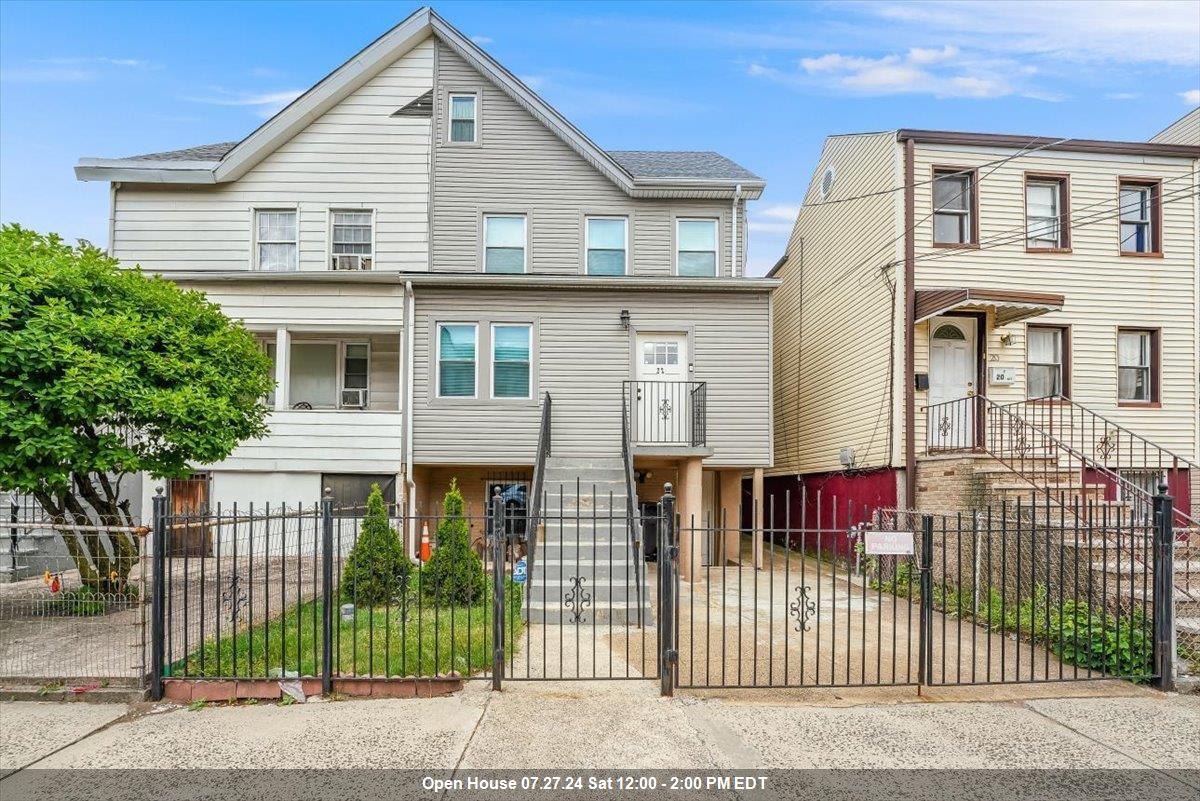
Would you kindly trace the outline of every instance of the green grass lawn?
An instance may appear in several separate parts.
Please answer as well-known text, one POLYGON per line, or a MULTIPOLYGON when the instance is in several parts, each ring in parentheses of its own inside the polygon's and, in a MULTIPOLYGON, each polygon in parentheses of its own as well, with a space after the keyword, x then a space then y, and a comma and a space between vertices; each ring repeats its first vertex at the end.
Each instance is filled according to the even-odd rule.
MULTIPOLYGON (((337 607, 334 611, 333 652, 333 675, 413 676, 468 675, 492 668, 492 612, 490 587, 482 602, 469 606, 434 606, 426 600, 410 603, 407 620, 403 619, 400 606, 357 609, 353 620, 342 621, 337 607)), ((277 677, 284 671, 289 675, 321 676, 323 645, 322 619, 323 603, 318 600, 292 607, 282 616, 262 624, 240 628, 235 634, 210 640, 187 656, 185 663, 172 665, 172 675, 195 677, 277 677)), ((520 588, 510 583, 507 594, 508 612, 505 617, 506 660, 510 659, 523 629, 520 588)))

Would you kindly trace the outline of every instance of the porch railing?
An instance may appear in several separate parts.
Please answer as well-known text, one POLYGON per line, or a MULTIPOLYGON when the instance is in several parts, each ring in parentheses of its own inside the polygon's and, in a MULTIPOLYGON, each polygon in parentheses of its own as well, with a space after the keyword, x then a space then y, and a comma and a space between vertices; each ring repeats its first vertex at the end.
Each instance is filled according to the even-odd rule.
POLYGON ((652 381, 639 380, 623 382, 624 409, 627 417, 631 443, 635 446, 655 445, 685 447, 700 447, 706 445, 706 382, 686 381, 652 381))
POLYGON ((629 415, 626 406, 622 404, 622 452, 626 493, 626 512, 629 530, 631 556, 635 574, 637 593, 637 622, 640 629, 643 624, 643 611, 641 594, 644 563, 641 557, 642 529, 636 492, 636 478, 633 465, 633 451, 631 441, 629 415))
MULTIPOLYGON (((1174 492, 1186 491, 1184 471, 1191 463, 1079 405, 1066 401, 1030 401, 1001 405, 982 395, 926 406, 927 443, 929 453, 980 450, 995 458, 1033 486, 1062 495, 1081 498, 1081 507, 1088 508, 1085 498, 1123 502, 1138 519, 1151 519, 1154 499, 1159 481, 1166 480, 1174 492), (1155 473, 1146 486, 1130 477, 1142 472, 1155 473)), ((1173 525, 1178 529, 1200 529, 1200 523, 1193 514, 1176 507, 1173 512, 1173 525)))
POLYGON ((546 460, 552 453, 552 395, 547 391, 543 397, 538 442, 530 494, 528 501, 528 521, 526 539, 526 550, 528 579, 525 586, 527 602, 533 583, 537 547, 538 531, 541 519, 545 466, 546 460))

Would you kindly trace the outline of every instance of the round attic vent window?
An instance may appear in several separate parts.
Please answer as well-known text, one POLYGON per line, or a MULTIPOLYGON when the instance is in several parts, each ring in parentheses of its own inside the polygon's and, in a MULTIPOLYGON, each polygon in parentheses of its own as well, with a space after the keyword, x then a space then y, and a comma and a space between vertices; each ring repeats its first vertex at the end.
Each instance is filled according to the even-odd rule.
POLYGON ((832 189, 835 177, 834 171, 832 167, 828 167, 823 174, 820 186, 820 194, 822 199, 827 198, 832 189))

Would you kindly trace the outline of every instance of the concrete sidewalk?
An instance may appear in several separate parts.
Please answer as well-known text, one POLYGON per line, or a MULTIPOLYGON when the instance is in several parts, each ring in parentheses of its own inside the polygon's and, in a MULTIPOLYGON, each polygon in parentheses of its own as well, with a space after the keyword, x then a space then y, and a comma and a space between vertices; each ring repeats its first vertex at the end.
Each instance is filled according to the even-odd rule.
POLYGON ((725 692, 720 698, 691 693, 662 699, 651 681, 510 683, 498 694, 475 682, 454 696, 432 699, 312 702, 284 707, 266 704, 189 710, 168 705, 98 706, 75 703, 16 702, 0 705, 0 774, 26 768, 342 768, 701 768, 1149 768, 1159 770, 1200 768, 1200 698, 1164 695, 1118 682, 1030 687, 967 688, 919 697, 911 690, 725 692))

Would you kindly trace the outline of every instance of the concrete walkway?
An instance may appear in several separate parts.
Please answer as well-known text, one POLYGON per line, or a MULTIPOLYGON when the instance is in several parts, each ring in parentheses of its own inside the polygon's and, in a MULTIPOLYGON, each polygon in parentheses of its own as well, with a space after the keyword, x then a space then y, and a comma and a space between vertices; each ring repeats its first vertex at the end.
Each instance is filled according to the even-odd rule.
POLYGON ((0 774, 27 768, 326 768, 341 767, 454 769, 687 768, 1088 768, 1199 769, 1200 697, 1169 696, 1117 682, 1028 687, 964 688, 918 697, 912 689, 724 692, 720 698, 696 693, 661 699, 652 681, 509 683, 501 693, 491 693, 484 683, 473 683, 455 696, 434 699, 312 702, 284 707, 266 704, 189 710, 168 705, 99 706, 76 703, 17 702, 0 705, 0 774))

